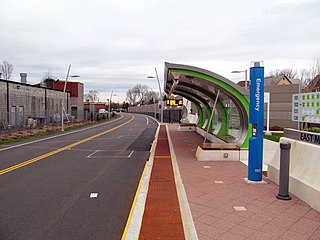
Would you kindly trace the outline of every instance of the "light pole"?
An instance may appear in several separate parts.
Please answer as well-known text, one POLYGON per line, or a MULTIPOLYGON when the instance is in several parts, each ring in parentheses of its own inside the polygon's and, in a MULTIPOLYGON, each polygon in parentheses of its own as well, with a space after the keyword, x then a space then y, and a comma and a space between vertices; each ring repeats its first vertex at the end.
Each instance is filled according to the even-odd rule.
MULTIPOLYGON (((71 67, 71 63, 68 68, 66 79, 64 84, 63 93, 62 101, 61 106, 61 131, 64 131, 64 114, 65 108, 64 110, 65 95, 67 82, 68 80, 71 67)), ((79 77, 81 76, 78 75, 74 75, 70 76, 70 78, 79 77)))
POLYGON ((244 72, 245 74, 245 89, 247 92, 247 68, 246 70, 240 71, 233 71, 230 73, 240 73, 244 72))
POLYGON ((160 102, 161 106, 160 104, 161 108, 160 117, 160 122, 163 123, 163 104, 162 93, 160 85, 160 83, 156 67, 155 68, 156 77, 154 76, 149 76, 146 78, 155 78, 157 79, 160 95, 160 102))
POLYGON ((112 96, 118 96, 115 94, 113 94, 113 90, 112 89, 109 101, 109 105, 108 110, 109 112, 108 117, 109 121, 111 117, 111 108, 112 96))

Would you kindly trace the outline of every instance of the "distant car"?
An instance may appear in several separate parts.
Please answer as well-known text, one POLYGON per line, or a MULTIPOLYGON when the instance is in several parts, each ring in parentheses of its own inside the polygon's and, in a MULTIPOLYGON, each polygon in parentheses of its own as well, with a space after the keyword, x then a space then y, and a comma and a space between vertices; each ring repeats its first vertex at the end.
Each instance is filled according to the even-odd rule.
POLYGON ((104 109, 99 109, 99 113, 107 113, 109 112, 104 109))

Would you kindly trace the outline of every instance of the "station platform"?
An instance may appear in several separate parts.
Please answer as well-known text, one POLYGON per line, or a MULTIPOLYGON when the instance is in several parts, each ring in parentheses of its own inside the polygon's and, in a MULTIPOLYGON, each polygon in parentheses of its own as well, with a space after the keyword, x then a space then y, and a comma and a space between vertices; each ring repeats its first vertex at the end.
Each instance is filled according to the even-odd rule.
MULTIPOLYGON (((195 156, 197 146, 203 142, 203 137, 192 131, 178 131, 179 124, 161 125, 157 140, 143 178, 143 182, 130 224, 128 232, 125 239, 176 239, 207 240, 211 239, 224 240, 257 240, 261 239, 268 240, 278 239, 285 240, 316 240, 320 239, 320 212, 313 209, 303 201, 291 194, 292 200, 286 201, 276 199, 278 192, 278 186, 263 176, 263 180, 268 184, 249 184, 244 180, 247 176, 247 165, 240 161, 198 161, 195 156), (176 192, 172 190, 172 183, 175 183, 176 192), (168 166, 168 160, 171 160, 172 170, 168 166), (167 140, 164 136, 165 130, 167 134, 167 140), (163 142, 168 140, 168 146, 163 142), (168 206, 167 211, 162 207, 168 206), (153 222, 151 218, 158 219, 153 222), (168 149, 170 149, 170 155, 168 155, 168 149), (165 198, 165 202, 159 200, 165 198), (179 203, 178 209, 175 203, 179 203), (169 177, 172 172, 174 176, 169 177)), ((265 144, 265 156, 269 156, 279 144, 265 144)))

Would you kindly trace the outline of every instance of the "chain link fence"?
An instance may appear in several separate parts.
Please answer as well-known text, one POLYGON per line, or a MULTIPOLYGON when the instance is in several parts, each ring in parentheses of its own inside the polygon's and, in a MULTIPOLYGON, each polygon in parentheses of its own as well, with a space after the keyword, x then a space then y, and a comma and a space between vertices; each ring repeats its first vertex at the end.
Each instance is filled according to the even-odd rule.
MULTIPOLYGON (((33 111, 29 112, 25 111, 23 107, 11 107, 10 112, 0 112, 0 133, 11 131, 27 129, 31 129, 43 127, 45 125, 55 126, 61 125, 61 112, 53 111, 33 111)), ((97 120, 97 114, 92 114, 92 118, 90 113, 82 111, 77 111, 76 113, 68 114, 68 113, 63 115, 64 119, 64 123, 71 123, 76 122, 84 121, 93 120, 97 120)))
MULTIPOLYGON (((13 131, 29 129, 41 128, 44 126, 60 126, 62 118, 61 117, 61 112, 53 111, 34 111, 28 112, 24 111, 23 107, 11 107, 11 112, 0 112, 0 134, 9 132, 13 131)), ((76 111, 78 112, 71 111, 71 114, 63 114, 64 118, 64 123, 66 124, 82 122, 95 121, 101 121, 110 119, 108 113, 91 112, 85 110, 83 111, 76 111)), ((111 113, 110 117, 114 117, 115 113, 111 113)))

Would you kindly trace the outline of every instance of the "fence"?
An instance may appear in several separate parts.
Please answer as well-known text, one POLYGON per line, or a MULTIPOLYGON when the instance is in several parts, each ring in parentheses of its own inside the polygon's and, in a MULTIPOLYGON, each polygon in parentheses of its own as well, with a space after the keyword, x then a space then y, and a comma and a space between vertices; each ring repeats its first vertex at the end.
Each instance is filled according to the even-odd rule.
MULTIPOLYGON (((51 111, 45 111, 41 112, 35 111, 27 112, 22 108, 21 107, 14 109, 12 108, 10 112, 4 112, 0 113, 0 134, 12 131, 28 129, 40 128, 46 125, 53 126, 57 126, 61 125, 61 112, 51 111)), ((86 111, 76 111, 78 112, 71 111, 71 115, 70 113, 64 114, 64 123, 82 122, 91 121, 107 120, 109 117, 108 113, 104 113, 92 112, 84 110, 86 111)), ((114 114, 113 112, 111 118, 114 114)))
MULTIPOLYGON (((62 120, 61 116, 61 112, 51 111, 34 111, 28 112, 24 111, 23 107, 18 107, 16 108, 11 108, 11 112, 4 112, 0 113, 0 133, 5 132, 16 130, 30 129, 35 128, 41 127, 45 125, 60 125, 62 120)), ((85 120, 96 120, 96 114, 93 114, 94 118, 88 117, 89 114, 84 115, 84 111, 77 111, 76 115, 68 114, 64 114, 64 123, 73 122, 78 122, 77 116, 85 116, 85 120)))

